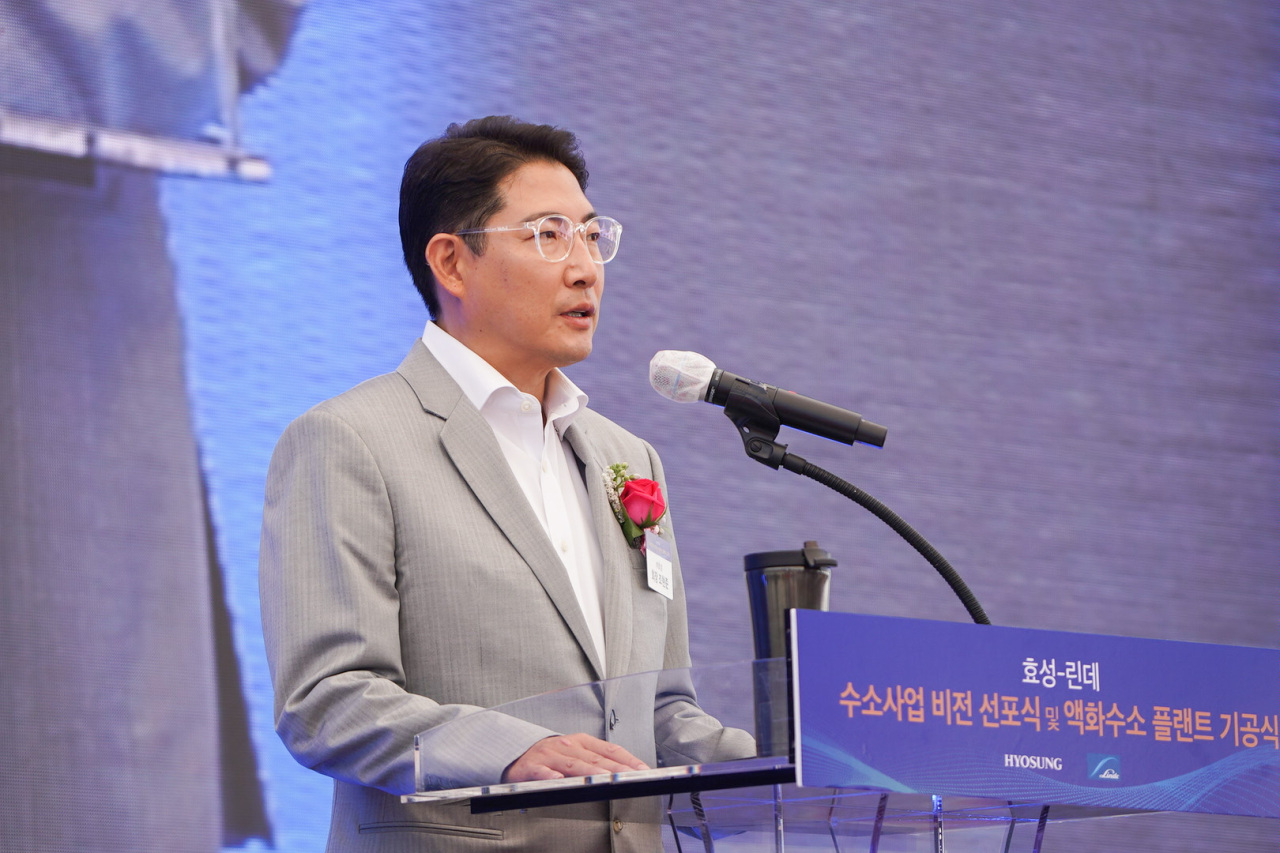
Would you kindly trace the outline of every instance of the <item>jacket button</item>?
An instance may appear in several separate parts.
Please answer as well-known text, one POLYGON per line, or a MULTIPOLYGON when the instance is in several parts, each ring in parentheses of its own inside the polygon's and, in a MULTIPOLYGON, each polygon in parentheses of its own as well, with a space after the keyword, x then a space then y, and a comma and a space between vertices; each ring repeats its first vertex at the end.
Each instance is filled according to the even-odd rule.
POLYGON ((624 826, 624 822, 620 819, 615 819, 613 822, 613 828, 616 833, 621 833, 624 826))

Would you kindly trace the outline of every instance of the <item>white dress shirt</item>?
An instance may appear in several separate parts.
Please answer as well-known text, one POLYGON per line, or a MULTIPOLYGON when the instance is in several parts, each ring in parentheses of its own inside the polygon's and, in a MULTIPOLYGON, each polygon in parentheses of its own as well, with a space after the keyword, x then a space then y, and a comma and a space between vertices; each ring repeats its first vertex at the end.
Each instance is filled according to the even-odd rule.
POLYGON ((575 456, 563 434, 589 398, 559 370, 552 371, 542 405, 534 396, 521 392, 486 361, 433 322, 428 322, 421 340, 491 426, 510 469, 564 565, 603 666, 605 659, 602 606, 603 560, 596 536, 587 491, 575 456))

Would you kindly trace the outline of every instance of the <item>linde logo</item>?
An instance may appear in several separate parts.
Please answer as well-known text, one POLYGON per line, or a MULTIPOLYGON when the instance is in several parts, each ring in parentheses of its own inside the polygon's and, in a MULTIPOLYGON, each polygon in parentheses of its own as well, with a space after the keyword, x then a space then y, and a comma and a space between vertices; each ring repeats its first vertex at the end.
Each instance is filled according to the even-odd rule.
POLYGON ((1120 781, 1120 760, 1119 756, 1107 754, 1097 754, 1089 753, 1087 756, 1088 778, 1101 780, 1120 781))
POLYGON ((1011 768, 1062 771, 1062 759, 1058 757, 1010 754, 1004 754, 1004 767, 1011 768))

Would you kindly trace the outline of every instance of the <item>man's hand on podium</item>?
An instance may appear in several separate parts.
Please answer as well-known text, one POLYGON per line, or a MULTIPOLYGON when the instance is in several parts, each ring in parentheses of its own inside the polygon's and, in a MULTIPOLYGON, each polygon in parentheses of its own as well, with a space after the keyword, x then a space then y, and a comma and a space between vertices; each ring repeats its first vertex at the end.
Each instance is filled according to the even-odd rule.
POLYGON ((503 783, 565 778, 650 768, 622 747, 583 733, 547 737, 537 742, 505 769, 502 778, 503 783))

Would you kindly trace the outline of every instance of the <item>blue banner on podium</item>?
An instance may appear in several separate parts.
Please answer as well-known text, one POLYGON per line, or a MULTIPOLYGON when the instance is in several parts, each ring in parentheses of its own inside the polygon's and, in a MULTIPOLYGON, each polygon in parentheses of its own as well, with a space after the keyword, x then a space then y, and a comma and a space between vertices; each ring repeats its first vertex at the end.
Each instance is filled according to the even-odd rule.
POLYGON ((802 610, 793 610, 791 632, 798 784, 814 787, 868 787, 887 791, 958 795, 1142 810, 1187 811, 1280 818, 1280 651, 1273 650, 802 610))

